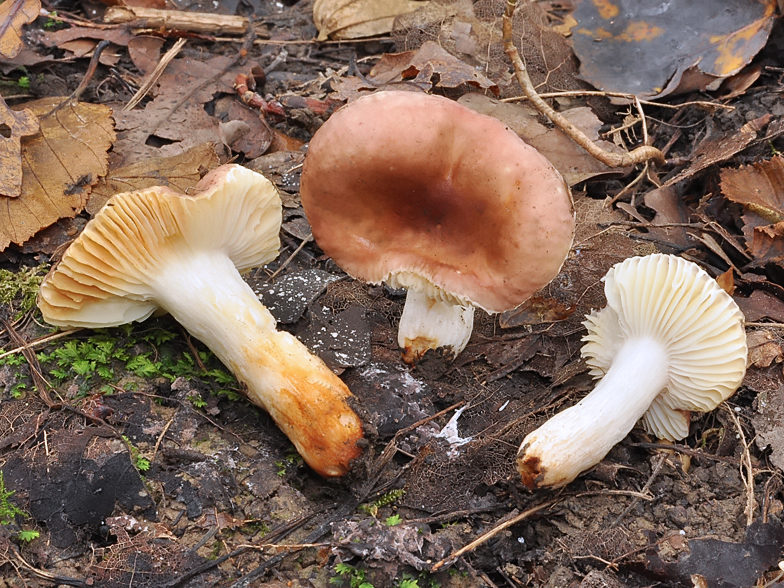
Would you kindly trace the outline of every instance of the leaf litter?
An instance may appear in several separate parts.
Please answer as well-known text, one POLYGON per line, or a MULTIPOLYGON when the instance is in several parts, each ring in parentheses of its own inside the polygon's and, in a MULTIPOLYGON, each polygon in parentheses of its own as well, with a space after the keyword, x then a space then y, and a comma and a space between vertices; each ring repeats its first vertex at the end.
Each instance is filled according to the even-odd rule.
MULTIPOLYGON (((348 481, 326 482, 311 474, 268 416, 243 403, 235 383, 220 374, 204 350, 164 317, 107 337, 133 337, 134 362, 107 359, 85 331, 50 341, 47 329, 26 318, 13 330, 48 353, 89 352, 64 379, 52 373, 52 363, 8 362, 0 352, 0 387, 3 391, 0 467, 21 506, 48 542, 0 543, 0 559, 14 576, 41 583, 42 572, 103 586, 247 586, 271 572, 291 586, 349 585, 360 577, 376 586, 422 585, 644 586, 649 584, 739 586, 776 581, 784 496, 777 481, 784 454, 781 336, 784 292, 779 249, 781 119, 780 74, 770 57, 783 42, 766 13, 753 22, 749 44, 718 43, 745 66, 770 33, 769 47, 755 57, 756 74, 718 92, 735 110, 710 105, 710 94, 692 102, 637 107, 562 92, 585 90, 566 36, 583 23, 561 5, 532 3, 517 11, 513 28, 538 89, 591 138, 621 152, 646 140, 667 152, 667 166, 617 170, 598 163, 526 105, 496 100, 520 95, 501 46, 500 19, 506 3, 430 1, 391 23, 395 45, 384 39, 343 45, 313 44, 312 3, 276 8, 247 3, 263 13, 258 42, 244 63, 235 56, 239 43, 192 38, 133 111, 120 111, 171 42, 118 28, 98 36, 122 38, 114 73, 102 65, 82 99, 54 112, 64 130, 72 113, 92 125, 81 139, 102 165, 49 189, 70 203, 49 222, 51 234, 10 238, 0 264, 13 270, 50 258, 113 193, 161 183, 186 192, 210 169, 231 156, 269 174, 282 192, 285 219, 282 258, 248 278, 257 291, 270 275, 269 291, 292 306, 277 317, 330 363, 357 396, 367 427, 369 462, 348 481), (413 370, 401 365, 395 334, 403 299, 399 292, 350 280, 314 244, 297 196, 302 143, 346 99, 411 82, 496 116, 547 154, 573 187, 579 224, 572 252, 555 280, 527 304, 497 319, 478 312, 474 337, 455 362, 430 352, 413 370), (749 322, 750 365, 744 386, 731 400, 736 422, 720 410, 694 421, 688 439, 665 447, 636 429, 604 461, 556 496, 522 491, 512 464, 522 436, 594 387, 579 354, 585 313, 604 305, 601 278, 618 260, 662 250, 697 261, 734 293, 749 322), (261 64, 252 101, 242 103, 233 83, 261 64), (55 386, 58 403, 41 405, 32 378, 36 369, 55 386), (451 574, 432 567, 487 533, 495 534, 457 559, 451 574), (254 108, 258 101, 281 104, 285 117, 254 108), (119 137, 112 139, 107 108, 86 102, 110 103, 119 137), (227 130, 241 122, 253 130, 240 138, 227 130), (96 556, 61 557, 69 540, 72 549, 96 556), (274 45, 283 35, 302 44, 274 45), (313 547, 265 548, 286 543, 313 547), (754 522, 747 529, 750 496, 754 522)), ((31 197, 24 183, 56 168, 40 156, 23 173, 19 201, 31 197)), ((57 68, 60 78, 83 71, 82 61, 57 68)), ((49 139, 46 117, 59 98, 35 113, 49 139)), ((4 326, 0 338, 3 349, 18 345, 4 326)), ((58 35, 78 42, 83 30, 58 35)), ((20 137, 22 151, 37 135, 20 137)), ((0 229, 19 231, 15 218, 0 229)), ((592 3, 596 10, 613 10, 609 3, 592 3)), ((14 109, 32 108, 17 99, 14 109)))

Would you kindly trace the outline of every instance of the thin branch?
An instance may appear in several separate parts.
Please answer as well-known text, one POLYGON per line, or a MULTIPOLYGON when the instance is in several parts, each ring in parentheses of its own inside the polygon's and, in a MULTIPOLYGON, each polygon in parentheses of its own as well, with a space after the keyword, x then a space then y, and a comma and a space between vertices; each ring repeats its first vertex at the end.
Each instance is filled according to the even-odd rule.
POLYGON ((536 91, 531 81, 526 68, 512 39, 512 18, 518 0, 507 0, 505 13, 503 17, 503 42, 505 51, 512 62, 517 80, 527 97, 537 109, 541 113, 546 116, 557 126, 573 140, 595 158, 609 167, 627 167, 652 160, 661 165, 665 164, 665 159, 661 151, 651 146, 645 145, 638 147, 631 152, 622 154, 608 152, 598 146, 580 130, 543 100, 536 91))
POLYGON ((502 531, 522 521, 536 513, 551 507, 562 499, 554 499, 531 508, 501 523, 489 531, 467 545, 438 562, 431 567, 431 572, 435 572, 445 565, 455 560, 459 557, 475 549, 489 540, 502 531))
MULTIPOLYGON (((636 95, 618 92, 602 91, 581 91, 565 91, 539 94, 539 97, 545 99, 563 97, 597 96, 606 97, 616 97, 634 100, 636 95)), ((734 106, 705 101, 691 101, 678 104, 669 104, 656 102, 642 99, 638 99, 641 104, 675 110, 688 106, 694 106, 710 110, 722 109, 731 110, 735 110, 734 106)), ((501 99, 500 102, 512 102, 529 100, 528 96, 515 96, 501 99)))

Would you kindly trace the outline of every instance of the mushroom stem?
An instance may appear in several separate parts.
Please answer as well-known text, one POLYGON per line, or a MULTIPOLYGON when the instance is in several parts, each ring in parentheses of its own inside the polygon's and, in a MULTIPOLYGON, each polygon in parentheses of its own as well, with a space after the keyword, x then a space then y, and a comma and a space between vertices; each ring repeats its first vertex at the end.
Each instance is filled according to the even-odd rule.
POLYGON ((562 486, 572 481, 583 471, 601 461, 611 448, 624 438, 668 383, 669 354, 662 344, 650 337, 629 338, 619 350, 610 368, 592 392, 575 405, 553 417, 523 440, 516 460, 524 484, 530 488, 562 486))
POLYGON ((473 325, 474 307, 455 304, 435 299, 425 293, 409 289, 399 325, 398 342, 403 351, 403 358, 406 363, 413 364, 424 355, 427 350, 441 347, 448 348, 454 358, 465 348, 471 336, 473 325))
POLYGON ((351 395, 347 387, 327 366, 292 335, 275 329, 276 321, 243 279, 228 256, 220 252, 195 252, 177 257, 160 272, 161 277, 152 283, 156 301, 192 334, 203 342, 235 375, 241 383, 247 386, 247 395, 253 403, 263 407, 292 442, 307 463, 318 473, 325 476, 341 476, 348 472, 351 460, 359 456, 361 449, 356 442, 363 437, 362 424, 347 402, 351 395))

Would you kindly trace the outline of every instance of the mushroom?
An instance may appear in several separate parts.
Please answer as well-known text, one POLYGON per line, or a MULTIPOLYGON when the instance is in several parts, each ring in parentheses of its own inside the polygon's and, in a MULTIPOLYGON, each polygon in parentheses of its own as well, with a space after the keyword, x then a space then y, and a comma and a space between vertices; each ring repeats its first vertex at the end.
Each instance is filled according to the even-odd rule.
POLYGON ((410 92, 386 91, 360 98, 334 113, 311 139, 301 178, 301 200, 317 243, 350 277, 408 290, 397 337, 406 361, 413 363, 429 349, 443 347, 455 357, 465 347, 472 333, 474 306, 493 314, 517 307, 556 276, 568 253, 574 233, 574 207, 567 184, 548 160, 498 120, 473 111, 447 98, 410 92))
POLYGON ((691 411, 708 412, 735 392, 745 375, 747 350, 743 315, 734 300, 700 266, 675 256, 657 254, 631 258, 613 266, 604 278, 607 307, 590 314, 584 324, 588 331, 581 353, 595 378, 601 378, 595 389, 575 405, 556 415, 524 439, 518 453, 517 464, 524 484, 530 488, 563 486, 603 459, 612 447, 624 438, 640 418, 645 429, 660 438, 675 441, 688 436, 691 411))
POLYGON ((213 351, 246 387, 250 401, 266 410, 295 446, 306 462, 322 476, 340 476, 348 472, 351 461, 362 453, 358 442, 363 436, 361 422, 350 406, 352 395, 343 382, 291 334, 276 330, 275 320, 239 273, 267 263, 278 256, 281 200, 274 186, 263 176, 237 165, 225 165, 206 175, 196 187, 194 196, 181 195, 163 186, 115 195, 87 226, 40 286, 38 304, 46 321, 54 325, 98 328, 145 320, 158 309, 165 310, 213 351))

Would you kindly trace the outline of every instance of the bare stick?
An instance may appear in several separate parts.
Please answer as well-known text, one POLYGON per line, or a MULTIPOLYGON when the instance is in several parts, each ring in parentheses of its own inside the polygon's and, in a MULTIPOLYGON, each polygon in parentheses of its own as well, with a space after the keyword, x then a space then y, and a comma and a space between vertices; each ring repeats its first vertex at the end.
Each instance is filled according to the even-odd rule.
POLYGON ((561 500, 555 499, 531 508, 508 520, 498 525, 491 530, 457 551, 433 565, 430 572, 435 572, 446 564, 455 560, 466 553, 473 550, 507 528, 519 522, 540 511, 549 508, 561 500))
POLYGON ((746 490, 746 505, 745 512, 748 526, 752 525, 754 512, 756 504, 754 494, 754 475, 748 443, 740 421, 734 411, 725 403, 721 404, 731 418, 738 431, 740 440, 743 447, 743 451, 739 465, 740 473, 742 479, 746 490))
MULTIPOLYGON (((549 98, 593 96, 625 98, 631 100, 637 99, 635 95, 620 92, 579 90, 577 91, 567 91, 537 94, 539 97, 545 99, 549 98)), ((694 106, 709 110, 723 109, 730 110, 735 110, 734 106, 706 101, 690 101, 678 104, 669 104, 656 102, 642 99, 638 99, 641 104, 676 110, 688 106, 694 106)), ((517 96, 500 99, 500 102, 512 102, 529 100, 528 96, 517 96)))
POLYGON ((0 359, 20 352, 27 348, 31 349, 43 345, 47 344, 57 339, 68 336, 81 330, 81 327, 69 330, 60 332, 42 337, 29 342, 25 346, 20 346, 0 354, 0 359))
POLYGON ((512 39, 512 18, 518 0, 507 0, 505 13, 503 17, 503 42, 505 51, 512 62, 517 80, 527 97, 537 109, 541 113, 546 116, 557 126, 573 140, 595 158, 609 167, 627 167, 652 160, 659 164, 664 164, 665 159, 661 151, 651 146, 646 145, 638 147, 629 153, 619 154, 606 151, 598 146, 580 130, 543 100, 538 94, 531 81, 526 68, 512 39))

